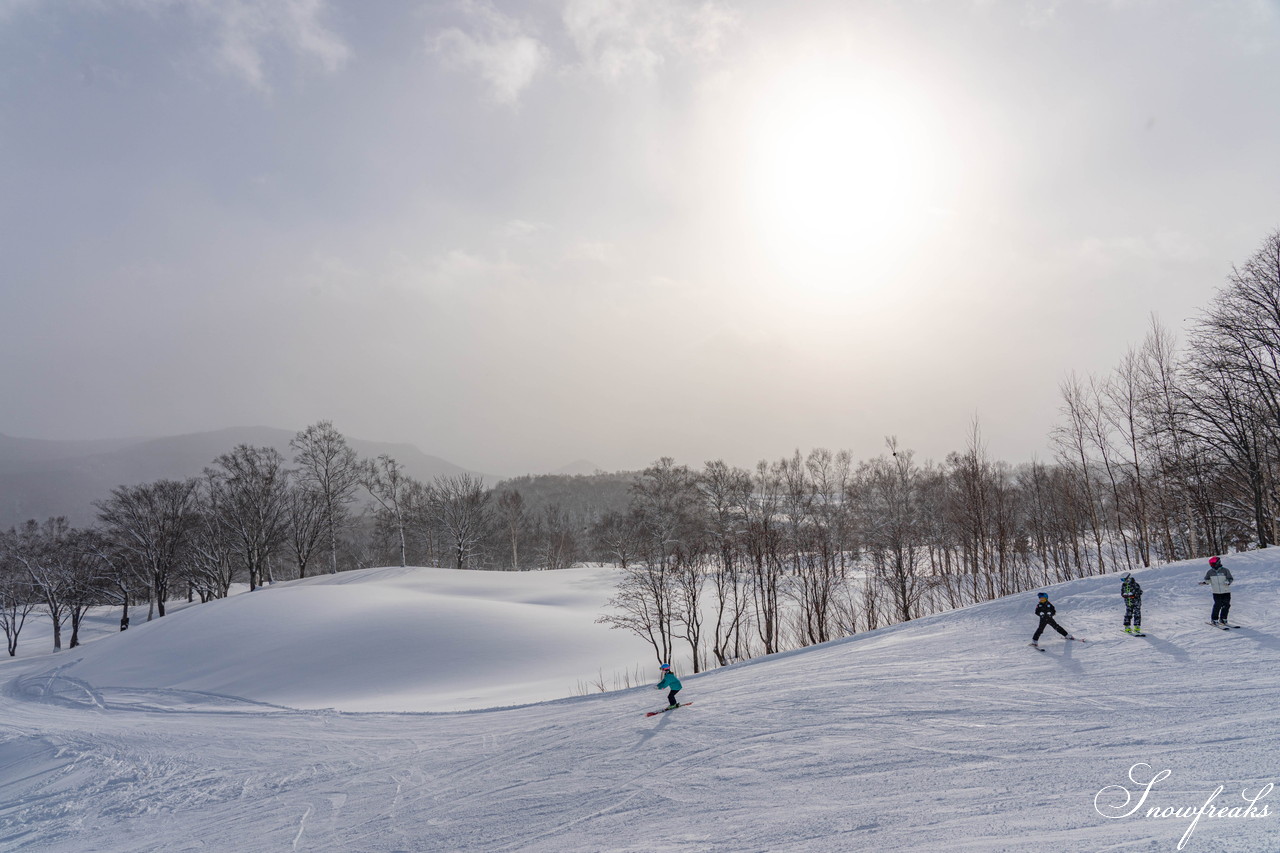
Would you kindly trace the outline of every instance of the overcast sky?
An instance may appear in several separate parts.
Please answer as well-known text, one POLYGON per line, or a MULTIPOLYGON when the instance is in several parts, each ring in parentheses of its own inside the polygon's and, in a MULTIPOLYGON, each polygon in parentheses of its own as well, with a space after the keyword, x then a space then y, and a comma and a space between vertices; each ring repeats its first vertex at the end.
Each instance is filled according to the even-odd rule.
POLYGON ((1066 375, 1109 372, 1144 335, 1152 312, 1177 332, 1280 223, 1280 4, 1274 0, 679 2, 668 0, 537 0, 533 2, 326 2, 322 0, 0 0, 0 433, 46 439, 179 434, 247 424, 297 429, 324 418, 351 437, 407 442, 472 469, 499 474, 552 469, 582 457, 608 469, 640 467, 665 454, 694 466, 718 457, 743 466, 820 446, 877 456, 888 434, 929 459, 962 449, 976 417, 993 455, 1015 463, 1045 457, 1066 375))

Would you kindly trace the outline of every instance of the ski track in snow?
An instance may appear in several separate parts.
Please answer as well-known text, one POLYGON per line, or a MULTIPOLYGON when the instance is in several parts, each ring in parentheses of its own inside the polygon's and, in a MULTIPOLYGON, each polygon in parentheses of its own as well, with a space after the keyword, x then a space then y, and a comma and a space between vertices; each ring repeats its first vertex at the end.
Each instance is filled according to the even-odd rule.
MULTIPOLYGON (((1042 655, 1025 647, 1035 623, 1033 592, 683 679, 690 707, 646 719, 665 697, 646 687, 506 709, 447 713, 360 713, 306 710, 203 691, 95 684, 91 674, 33 657, 0 666, 0 850, 99 851, 556 851, 769 851, 775 853, 869 851, 1174 851, 1190 819, 1102 818, 1093 804, 1105 786, 1122 784, 1135 763, 1173 771, 1150 795, 1151 806, 1197 807, 1222 783, 1218 805, 1246 805, 1239 794, 1280 780, 1275 714, 1280 693, 1280 639, 1275 628, 1280 588, 1280 551, 1228 557, 1236 579, 1233 614, 1249 626, 1227 634, 1203 624, 1210 596, 1194 584, 1205 569, 1201 561, 1140 571, 1149 636, 1140 643, 1116 633, 1123 611, 1115 574, 1050 587, 1062 624, 1091 642, 1045 641, 1042 655)), ((1184 849, 1228 853, 1275 853, 1280 847, 1279 793, 1265 819, 1202 819, 1184 849)))

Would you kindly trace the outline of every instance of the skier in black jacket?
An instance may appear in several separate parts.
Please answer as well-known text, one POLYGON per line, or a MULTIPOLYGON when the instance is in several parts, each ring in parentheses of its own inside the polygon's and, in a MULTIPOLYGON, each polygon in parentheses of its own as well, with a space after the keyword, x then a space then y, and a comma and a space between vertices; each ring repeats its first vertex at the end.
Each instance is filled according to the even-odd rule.
POLYGON ((1033 636, 1032 641, 1033 645, 1037 643, 1046 626, 1052 627, 1067 639, 1075 639, 1053 619, 1056 609, 1049 600, 1046 593, 1038 593, 1039 600, 1034 613, 1040 617, 1040 623, 1033 636))
POLYGON ((1122 576, 1121 593, 1126 606, 1124 621, 1124 629, 1126 633, 1141 634, 1141 604, 1142 590, 1138 582, 1129 572, 1122 576))

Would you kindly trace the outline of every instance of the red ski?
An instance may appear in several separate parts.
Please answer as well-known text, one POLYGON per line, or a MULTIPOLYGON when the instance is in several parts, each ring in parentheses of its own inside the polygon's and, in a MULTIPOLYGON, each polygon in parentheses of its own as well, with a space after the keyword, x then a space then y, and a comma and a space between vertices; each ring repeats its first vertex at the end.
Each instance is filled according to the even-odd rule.
POLYGON ((644 716, 650 717, 661 714, 679 707, 687 706, 693 704, 692 702, 684 702, 657 711, 647 712, 644 716))

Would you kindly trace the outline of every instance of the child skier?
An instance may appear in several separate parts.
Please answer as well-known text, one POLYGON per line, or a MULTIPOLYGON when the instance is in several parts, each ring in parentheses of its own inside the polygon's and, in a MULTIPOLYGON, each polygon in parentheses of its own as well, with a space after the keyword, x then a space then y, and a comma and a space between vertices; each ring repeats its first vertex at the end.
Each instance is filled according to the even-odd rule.
POLYGON ((1210 585, 1213 596, 1213 605, 1210 624, 1218 627, 1229 628, 1227 619, 1231 604, 1231 598, 1230 587, 1233 582, 1233 577, 1230 570, 1226 568, 1220 557, 1214 556, 1208 560, 1210 568, 1199 585, 1210 585))
POLYGON ((1040 637, 1046 626, 1052 627, 1068 640, 1075 639, 1053 619, 1056 609, 1049 600, 1047 594, 1042 592, 1038 594, 1038 603, 1034 613, 1041 619, 1032 639, 1032 646, 1037 645, 1040 637))
POLYGON ((1121 593, 1126 607, 1124 619, 1124 629, 1126 633, 1143 636, 1141 629, 1141 603, 1142 589, 1131 573, 1126 573, 1122 576, 1121 593))
POLYGON ((671 669, 670 664, 664 663, 659 667, 663 673, 663 677, 659 684, 654 687, 658 690, 667 689, 670 691, 668 696, 669 708, 674 708, 678 706, 676 699, 676 695, 682 688, 682 684, 671 669))

